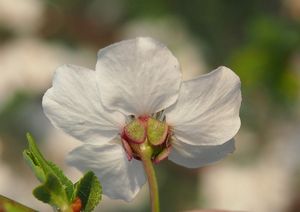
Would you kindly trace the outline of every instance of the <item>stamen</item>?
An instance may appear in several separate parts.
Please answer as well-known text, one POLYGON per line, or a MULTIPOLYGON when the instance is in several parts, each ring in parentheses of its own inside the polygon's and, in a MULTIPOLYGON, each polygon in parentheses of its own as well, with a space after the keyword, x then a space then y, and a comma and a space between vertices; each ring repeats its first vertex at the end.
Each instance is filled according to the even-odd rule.
POLYGON ((158 118, 159 121, 165 122, 166 118, 165 114, 165 110, 162 110, 160 113, 159 117, 158 118))
POLYGON ((152 115, 153 118, 160 121, 165 121, 165 110, 162 110, 158 112, 153 114, 152 115))

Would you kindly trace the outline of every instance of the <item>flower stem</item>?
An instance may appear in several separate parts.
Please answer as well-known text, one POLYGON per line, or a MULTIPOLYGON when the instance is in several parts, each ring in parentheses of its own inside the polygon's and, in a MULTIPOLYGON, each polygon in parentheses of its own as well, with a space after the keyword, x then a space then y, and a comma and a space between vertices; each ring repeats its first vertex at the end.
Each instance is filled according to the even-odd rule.
POLYGON ((141 157, 146 175, 147 175, 149 191, 150 191, 150 196, 152 212, 158 212, 160 211, 159 202, 159 198, 158 185, 157 183, 155 171, 150 157, 147 157, 147 155, 145 155, 141 157))

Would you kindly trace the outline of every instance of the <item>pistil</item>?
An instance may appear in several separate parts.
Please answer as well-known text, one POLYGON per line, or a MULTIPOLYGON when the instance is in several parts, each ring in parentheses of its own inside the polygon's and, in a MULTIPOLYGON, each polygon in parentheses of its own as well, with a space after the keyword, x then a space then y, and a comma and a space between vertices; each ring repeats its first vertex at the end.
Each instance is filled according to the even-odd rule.
POLYGON ((142 161, 147 178, 150 192, 152 212, 159 212, 159 198, 158 187, 154 168, 153 163, 157 164, 161 161, 167 158, 171 150, 171 146, 169 141, 170 137, 170 131, 168 126, 166 123, 148 116, 143 116, 137 118, 133 120, 125 126, 121 137, 123 146, 126 152, 129 162, 133 158, 137 159, 142 161))

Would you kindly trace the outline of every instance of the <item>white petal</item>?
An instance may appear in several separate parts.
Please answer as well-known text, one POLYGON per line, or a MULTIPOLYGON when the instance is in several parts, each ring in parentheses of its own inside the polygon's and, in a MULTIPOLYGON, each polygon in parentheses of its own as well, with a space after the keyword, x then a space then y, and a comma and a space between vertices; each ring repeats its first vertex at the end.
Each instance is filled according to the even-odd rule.
POLYGON ((91 144, 85 144, 79 147, 74 150, 68 155, 67 160, 70 165, 74 166, 83 172, 90 170, 92 170, 98 177, 102 186, 103 192, 104 194, 113 199, 121 199, 127 201, 131 201, 136 195, 140 189, 145 183, 146 181, 143 169, 142 163, 134 159, 129 162, 126 155, 121 145, 113 143, 108 144, 95 145, 91 144))
POLYGON ((177 100, 181 79, 181 74, 178 61, 168 49, 162 44, 150 38, 138 38, 136 39, 123 41, 112 45, 100 50, 98 54, 98 61, 96 67, 96 71, 99 77, 101 91, 101 96, 104 106, 113 109, 119 110, 128 115, 132 114, 137 115, 141 115, 150 114, 161 110, 173 104, 177 100))
POLYGON ((240 126, 239 112, 241 101, 240 81, 238 76, 228 68, 224 67, 220 67, 212 72, 196 79, 184 82, 181 87, 179 97, 177 103, 166 110, 166 117, 167 121, 172 127, 177 138, 183 142, 193 145, 219 145, 231 139, 237 132, 240 126))
POLYGON ((178 164, 188 168, 198 168, 203 166, 220 160, 230 153, 232 153, 235 149, 234 143, 234 139, 232 139, 220 145, 208 146, 209 145, 201 146, 189 145, 174 138, 173 142, 172 143, 172 149, 168 159, 178 164))
POLYGON ((98 88, 94 71, 82 67, 67 65, 57 68, 53 81, 53 87, 46 92, 43 98, 43 108, 45 113, 53 125, 63 130, 67 133, 82 141, 93 142, 108 142, 117 135, 122 125, 125 121, 124 116, 119 113, 113 113, 103 108, 100 101, 100 92, 98 88))

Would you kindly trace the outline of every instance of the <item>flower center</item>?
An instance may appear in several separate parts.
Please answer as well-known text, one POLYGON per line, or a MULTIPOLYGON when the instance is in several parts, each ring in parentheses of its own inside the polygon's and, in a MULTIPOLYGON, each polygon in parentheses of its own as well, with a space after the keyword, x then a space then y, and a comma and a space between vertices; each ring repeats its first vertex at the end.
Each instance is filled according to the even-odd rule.
POLYGON ((123 131, 121 137, 123 146, 127 154, 128 160, 134 158, 139 160, 143 157, 147 157, 151 159, 154 163, 158 163, 163 160, 167 158, 169 154, 171 149, 170 138, 170 131, 169 127, 165 122, 161 121, 149 116, 140 116, 142 117, 135 118, 123 128, 123 131))

